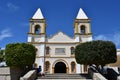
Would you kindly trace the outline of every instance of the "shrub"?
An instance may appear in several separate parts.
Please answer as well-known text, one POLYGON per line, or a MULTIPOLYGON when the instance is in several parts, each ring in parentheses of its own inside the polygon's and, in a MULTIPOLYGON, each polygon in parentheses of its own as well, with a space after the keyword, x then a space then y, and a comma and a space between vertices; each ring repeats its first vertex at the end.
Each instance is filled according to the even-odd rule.
POLYGON ((110 41, 106 41, 98 40, 97 41, 93 41, 80 44, 76 46, 75 51, 75 56, 77 63, 82 64, 89 65, 93 64, 98 65, 103 65, 116 62, 117 58, 116 52, 116 48, 114 43, 110 41))
POLYGON ((24 43, 12 43, 14 44, 9 44, 6 46, 5 53, 5 59, 8 66, 21 67, 30 66, 34 63, 36 55, 36 50, 34 46, 30 44, 24 43))

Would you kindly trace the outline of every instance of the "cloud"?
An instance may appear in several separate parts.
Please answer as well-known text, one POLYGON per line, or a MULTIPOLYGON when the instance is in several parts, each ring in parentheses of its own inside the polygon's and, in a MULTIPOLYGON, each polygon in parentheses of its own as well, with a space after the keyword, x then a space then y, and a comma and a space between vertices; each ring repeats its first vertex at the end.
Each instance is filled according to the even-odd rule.
POLYGON ((1 31, 0 36, 0 41, 6 38, 11 37, 12 37, 12 32, 11 34, 10 29, 5 29, 1 31))
POLYGON ((12 3, 9 2, 6 4, 10 11, 15 11, 19 9, 20 8, 12 3))
POLYGON ((5 50, 6 49, 2 47, 1 50, 5 50))
POLYGON ((98 35, 93 37, 94 40, 106 40, 111 41, 115 43, 117 47, 120 46, 120 32, 117 33, 104 35, 98 35))
POLYGON ((97 35, 99 36, 95 36, 94 39, 95 40, 107 40, 107 37, 104 35, 97 35))

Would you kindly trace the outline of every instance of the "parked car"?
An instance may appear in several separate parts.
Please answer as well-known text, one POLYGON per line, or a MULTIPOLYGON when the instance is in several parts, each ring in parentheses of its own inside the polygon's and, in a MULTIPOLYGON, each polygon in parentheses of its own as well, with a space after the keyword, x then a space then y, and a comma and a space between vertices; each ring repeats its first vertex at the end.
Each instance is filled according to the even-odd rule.
POLYGON ((4 67, 7 66, 5 61, 1 62, 0 63, 0 67, 4 67))

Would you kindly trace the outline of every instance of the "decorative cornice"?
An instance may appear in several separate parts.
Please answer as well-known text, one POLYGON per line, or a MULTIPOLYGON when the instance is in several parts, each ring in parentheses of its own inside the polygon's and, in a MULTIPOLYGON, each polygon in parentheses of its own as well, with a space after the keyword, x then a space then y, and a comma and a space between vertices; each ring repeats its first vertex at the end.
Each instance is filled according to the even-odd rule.
POLYGON ((75 54, 70 56, 71 58, 75 58, 75 54))
POLYGON ((56 56, 52 57, 48 56, 36 56, 36 58, 75 58, 75 56, 56 56))
POLYGON ((30 20, 47 20, 45 18, 43 19, 34 19, 30 18, 30 20))
POLYGON ((63 56, 59 56, 51 57, 46 57, 45 55, 45 58, 76 58, 72 56, 73 57, 69 56, 71 57, 65 56, 67 57, 63 56))
POLYGON ((30 22, 41 22, 46 23, 46 19, 32 19, 31 17, 30 22))
POLYGON ((92 20, 90 19, 74 19, 77 20, 92 20))
POLYGON ((46 33, 41 33, 37 34, 28 32, 30 33, 27 34, 36 35, 44 35, 42 34, 46 35, 46 33))
POLYGON ((79 33, 74 33, 74 35, 92 35, 92 33, 87 33, 83 34, 79 33))
POLYGON ((36 55, 36 58, 44 58, 44 56, 40 56, 36 55))
POLYGON ((29 42, 27 43, 34 44, 79 44, 84 42, 29 42))
POLYGON ((75 19, 74 24, 77 23, 81 23, 79 22, 86 23, 90 23, 90 19, 75 19))
POLYGON ((78 23, 90 23, 90 19, 75 19, 74 23, 74 28, 75 27, 77 26, 75 24, 78 23))
POLYGON ((48 55, 45 54, 45 58, 50 58, 50 54, 48 55))

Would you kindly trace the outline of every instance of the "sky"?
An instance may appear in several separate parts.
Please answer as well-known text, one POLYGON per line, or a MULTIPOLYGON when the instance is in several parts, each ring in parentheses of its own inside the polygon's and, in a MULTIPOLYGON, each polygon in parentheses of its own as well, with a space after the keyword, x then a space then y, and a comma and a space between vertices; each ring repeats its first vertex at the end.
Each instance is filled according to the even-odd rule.
POLYGON ((5 48, 6 44, 18 42, 27 42, 27 34, 29 31, 29 21, 32 17, 38 8, 40 8, 47 23, 47 27, 46 31, 48 36, 53 35, 59 31, 61 31, 65 33, 70 36, 74 36, 73 25, 74 25, 74 21, 80 8, 82 8, 86 14, 91 20, 91 28, 93 36, 93 40, 108 40, 113 41, 116 45, 117 48, 120 48, 120 0, 0 0, 0 46, 1 48, 5 48))

